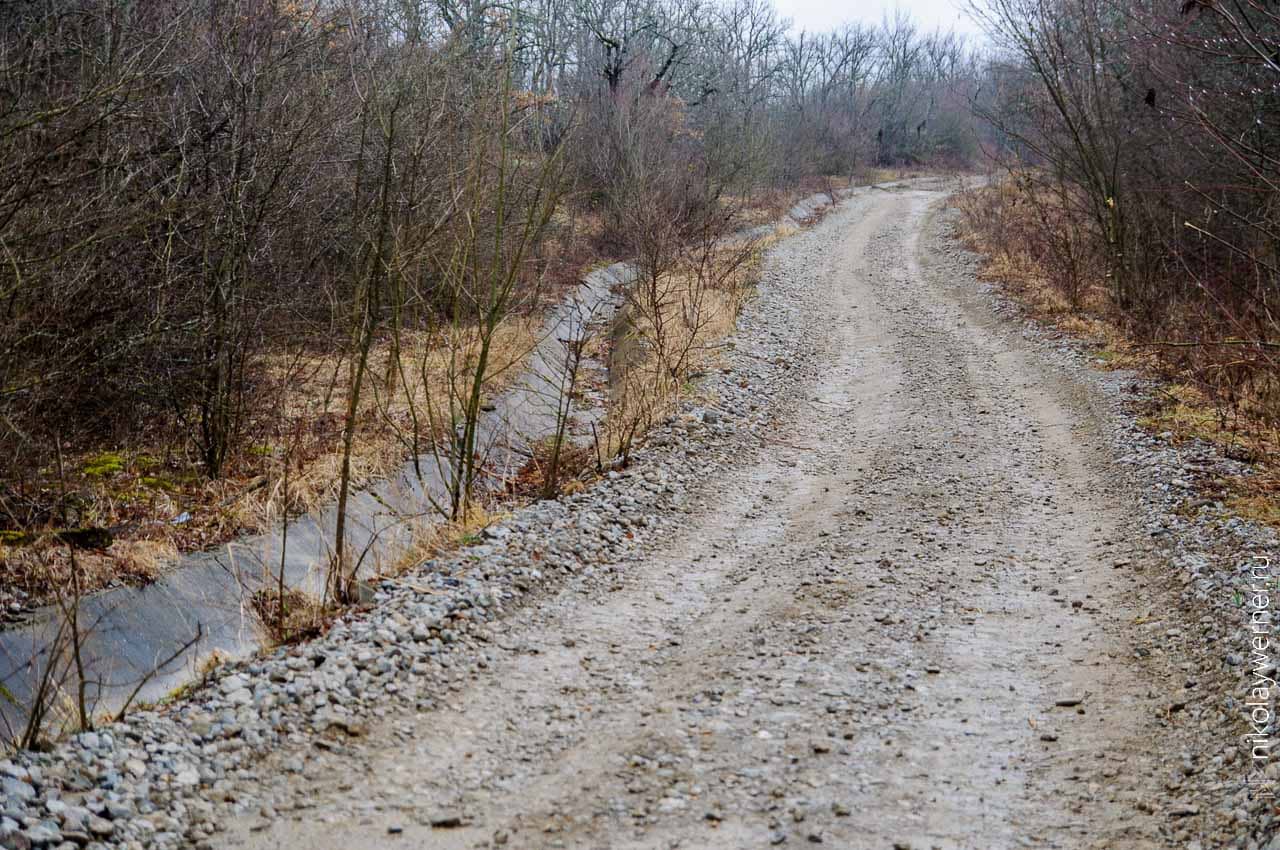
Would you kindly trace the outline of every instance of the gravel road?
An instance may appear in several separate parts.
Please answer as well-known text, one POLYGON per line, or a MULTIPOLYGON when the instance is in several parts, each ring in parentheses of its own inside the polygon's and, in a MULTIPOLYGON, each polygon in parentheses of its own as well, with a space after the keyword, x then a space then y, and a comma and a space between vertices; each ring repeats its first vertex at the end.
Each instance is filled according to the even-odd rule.
MULTIPOLYGON (((705 398, 653 438, 634 468, 565 503, 518 514, 467 560, 433 565, 434 575, 472 576, 492 551, 526 580, 522 599, 431 650, 386 697, 366 683, 332 704, 284 685, 309 664, 255 671, 312 718, 301 725, 271 714, 271 687, 253 691, 277 743, 266 757, 200 770, 200 781, 234 803, 229 816, 186 832, 206 845, 245 848, 735 848, 822 843, 841 848, 1263 847, 1269 822, 1236 790, 1244 781, 1225 689, 1235 687, 1220 654, 1234 624, 1213 627, 1218 645, 1172 651, 1173 639, 1221 612, 1189 596, 1152 536, 1151 503, 1117 448, 1114 399, 1068 357, 1001 315, 948 235, 942 181, 858 192, 820 223, 771 251, 760 298, 749 307, 724 370, 705 381, 705 398), (334 706, 362 719, 324 724, 313 718, 334 706)), ((325 653, 348 672, 366 668, 357 628, 330 638, 325 653)), ((199 723, 205 754, 219 731, 199 723)))
POLYGON ((740 848, 817 843, 854 850, 1060 848, 1280 850, 1275 804, 1258 792, 1280 779, 1280 757, 1256 759, 1248 734, 1275 737, 1275 662, 1250 651, 1249 587, 1276 584, 1280 550, 1275 532, 1233 517, 1221 498, 1227 477, 1249 471, 1209 446, 1139 429, 1134 408, 1151 389, 1132 375, 1092 368, 1088 351, 1036 325, 974 276, 975 257, 957 248, 943 201, 955 183, 940 180, 856 190, 820 222, 770 250, 759 296, 748 305, 720 369, 701 377, 697 396, 649 436, 630 464, 577 495, 520 507, 461 550, 376 586, 373 603, 345 613, 322 638, 214 669, 182 696, 43 750, 0 759, 0 849, 171 850, 178 848, 740 848), (1277 566, 1259 579, 1259 555, 1277 566))

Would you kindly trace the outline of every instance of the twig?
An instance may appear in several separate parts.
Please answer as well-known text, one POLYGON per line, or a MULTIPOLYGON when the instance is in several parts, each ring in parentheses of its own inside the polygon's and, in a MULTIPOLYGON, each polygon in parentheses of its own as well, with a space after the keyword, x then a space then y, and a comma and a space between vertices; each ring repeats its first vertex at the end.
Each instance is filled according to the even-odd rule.
POLYGON ((1189 348, 1213 346, 1249 346, 1276 350, 1280 350, 1280 343, 1276 343, 1260 340, 1227 339, 1228 340, 1195 341, 1160 341, 1138 342, 1133 344, 1140 347, 1160 347, 1189 348))
POLYGON ((203 625, 197 622, 197 630, 194 636, 163 661, 153 666, 152 670, 143 676, 132 691, 114 718, 114 722, 121 722, 138 694, 160 671, 182 655, 203 638, 203 625))

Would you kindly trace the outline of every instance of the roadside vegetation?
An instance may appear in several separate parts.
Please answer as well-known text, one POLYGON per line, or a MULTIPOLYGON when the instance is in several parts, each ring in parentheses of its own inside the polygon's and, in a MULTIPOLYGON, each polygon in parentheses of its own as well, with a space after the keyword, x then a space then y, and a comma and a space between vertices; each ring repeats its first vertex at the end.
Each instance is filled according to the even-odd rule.
POLYGON ((1034 314, 1095 343, 1099 359, 1110 366, 1136 368, 1160 379, 1163 387, 1142 421, 1152 430, 1179 439, 1198 438, 1220 444, 1230 456, 1256 464, 1256 473, 1220 486, 1219 495, 1240 513, 1270 522, 1280 522, 1280 471, 1275 465, 1280 438, 1280 304, 1280 161, 1275 153, 1280 134, 1280 17, 1273 4, 1262 2, 1137 4, 1092 0, 988 0, 976 5, 997 47, 976 109, 1001 134, 991 152, 1003 176, 958 200, 968 238, 988 257, 987 274, 1018 295, 1034 314))

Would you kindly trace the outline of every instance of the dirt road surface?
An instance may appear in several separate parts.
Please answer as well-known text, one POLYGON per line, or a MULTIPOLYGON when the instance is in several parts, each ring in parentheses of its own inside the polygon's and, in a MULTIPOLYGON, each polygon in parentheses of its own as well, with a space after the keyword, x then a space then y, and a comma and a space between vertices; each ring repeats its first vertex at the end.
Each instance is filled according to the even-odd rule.
POLYGON ((1168 701, 1157 668, 1134 657, 1140 585, 1129 565, 1148 555, 1097 424, 1092 394, 1021 337, 956 269, 939 220, 946 187, 940 183, 859 193, 813 228, 772 251, 761 301, 784 296, 770 280, 801 280, 812 306, 816 348, 759 446, 706 477, 677 529, 617 572, 576 579, 497 624, 480 667, 455 681, 430 710, 387 716, 358 741, 330 742, 325 750, 279 755, 281 792, 218 838, 223 846, 246 848, 739 848, 818 843, 844 848, 1162 847, 1172 844, 1169 824, 1184 815, 1166 786, 1177 757, 1157 742, 1168 701))

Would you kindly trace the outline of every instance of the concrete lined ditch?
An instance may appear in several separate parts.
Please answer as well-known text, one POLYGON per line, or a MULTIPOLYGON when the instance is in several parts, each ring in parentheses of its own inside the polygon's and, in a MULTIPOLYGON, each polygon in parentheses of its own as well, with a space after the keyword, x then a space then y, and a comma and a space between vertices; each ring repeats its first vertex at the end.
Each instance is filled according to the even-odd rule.
MULTIPOLYGON (((91 702, 99 714, 115 713, 130 700, 141 703, 157 701, 197 677, 202 661, 214 653, 233 659, 248 657, 264 647, 264 637, 248 602, 254 591, 277 582, 282 568, 286 587, 320 595, 333 546, 336 505, 289 520, 286 535, 279 529, 237 540, 216 549, 183 555, 172 569, 147 586, 114 588, 84 598, 80 607, 81 655, 91 702)), ((479 444, 488 447, 490 480, 500 481, 523 465, 533 444, 555 434, 559 404, 554 392, 564 368, 567 345, 583 337, 592 322, 609 318, 618 307, 614 290, 635 275, 628 263, 617 263, 588 274, 573 293, 552 310, 523 375, 482 418, 479 444)), ((347 532, 363 578, 375 576, 411 549, 415 527, 438 516, 432 505, 447 503, 449 470, 445 460, 430 453, 405 461, 398 474, 352 494, 348 507, 347 532)), ((12 729, 22 725, 50 661, 59 651, 63 614, 53 605, 0 633, 0 716, 12 729)), ((756 227, 738 234, 736 239, 759 239, 786 223, 800 224, 830 204, 827 194, 817 194, 798 202, 778 225, 756 227)), ((61 687, 71 692, 70 666, 61 687)), ((591 415, 575 406, 574 416, 591 415)))

